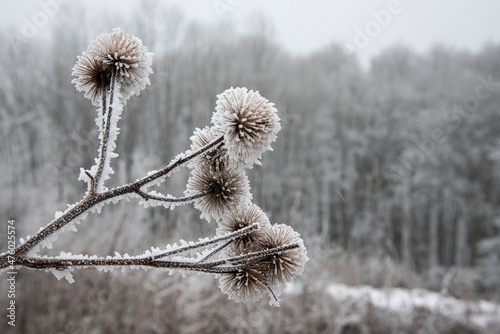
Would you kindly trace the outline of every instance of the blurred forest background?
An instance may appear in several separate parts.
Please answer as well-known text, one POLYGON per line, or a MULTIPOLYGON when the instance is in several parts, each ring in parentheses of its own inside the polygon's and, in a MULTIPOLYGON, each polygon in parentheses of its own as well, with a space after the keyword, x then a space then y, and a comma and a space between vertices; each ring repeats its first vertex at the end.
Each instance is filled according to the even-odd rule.
MULTIPOLYGON (((177 154, 189 148, 192 130, 209 124, 217 95, 229 87, 243 86, 256 90, 278 106, 283 127, 273 148, 251 172, 250 179, 254 200, 274 222, 286 222, 303 236, 311 259, 304 274, 284 296, 281 309, 270 309, 265 301, 250 305, 234 304, 218 291, 214 278, 207 276, 174 277, 160 271, 99 273, 91 269, 74 272, 76 283, 57 282, 51 274, 21 269, 18 276, 18 329, 27 332, 69 332, 76 333, 135 332, 204 333, 226 331, 245 332, 341 332, 340 321, 357 312, 374 334, 402 328, 417 332, 418 319, 404 327, 404 319, 393 319, 370 308, 336 303, 322 292, 331 282, 387 288, 425 288, 459 299, 500 301, 500 45, 488 45, 474 53, 438 45, 423 55, 404 45, 395 45, 376 56, 367 70, 340 46, 334 44, 304 56, 291 55, 274 40, 273 24, 258 14, 249 19, 256 25, 250 34, 235 34, 227 24, 205 25, 187 21, 181 11, 149 2, 138 7, 132 19, 96 19, 96 13, 69 5, 44 28, 45 34, 25 42, 4 31, 0 36, 0 211, 4 220, 15 218, 18 238, 34 233, 52 219, 55 211, 81 199, 86 185, 77 181, 80 167, 90 167, 98 147, 94 107, 71 84, 71 70, 77 58, 96 36, 118 26, 141 39, 154 56, 151 84, 140 96, 131 98, 122 117, 111 186, 128 183, 166 164, 177 154)), ((152 246, 214 235, 216 226, 199 219, 199 213, 188 205, 172 211, 161 208, 144 209, 133 202, 106 206, 101 215, 90 215, 75 232, 61 235, 48 255, 66 251, 101 255, 141 253, 152 246)), ((162 188, 181 195, 188 174, 178 173, 162 188)), ((2 222, 0 246, 6 248, 6 228, 2 222)))

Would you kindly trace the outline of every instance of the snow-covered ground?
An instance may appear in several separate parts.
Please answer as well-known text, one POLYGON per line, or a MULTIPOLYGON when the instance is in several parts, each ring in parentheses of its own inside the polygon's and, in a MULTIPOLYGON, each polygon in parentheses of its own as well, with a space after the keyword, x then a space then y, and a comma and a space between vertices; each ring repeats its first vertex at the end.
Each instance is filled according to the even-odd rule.
POLYGON ((421 289, 414 289, 410 290, 398 288, 377 289, 369 286, 358 286, 354 287, 343 284, 335 283, 328 286, 327 291, 334 299, 341 301, 357 303, 357 302, 370 303, 377 307, 391 312, 398 313, 400 316, 411 315, 415 309, 426 309, 432 314, 436 314, 465 321, 474 325, 480 328, 486 328, 493 322, 500 322, 500 305, 490 302, 482 300, 476 301, 467 301, 441 295, 441 294, 421 289))

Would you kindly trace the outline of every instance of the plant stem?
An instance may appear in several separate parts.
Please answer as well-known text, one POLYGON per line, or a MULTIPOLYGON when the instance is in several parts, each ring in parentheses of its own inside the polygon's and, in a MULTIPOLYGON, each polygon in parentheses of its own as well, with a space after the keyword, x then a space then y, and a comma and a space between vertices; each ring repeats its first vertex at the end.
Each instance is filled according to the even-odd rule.
MULTIPOLYGON (((54 220, 48 225, 14 250, 14 254, 5 253, 0 255, 0 269, 9 266, 8 257, 21 258, 25 258, 28 251, 52 234, 54 233, 79 216, 90 209, 97 204, 115 197, 132 193, 143 192, 139 189, 145 185, 171 172, 171 171, 197 156, 204 153, 220 144, 223 140, 223 135, 217 139, 185 157, 178 159, 154 174, 147 176, 133 183, 112 189, 103 193, 89 192, 88 195, 60 217, 54 220)), ((97 184, 96 180, 94 178, 94 184, 97 184)))
MULTIPOLYGON (((101 177, 103 172, 107 154, 108 148, 108 143, 111 126, 111 121, 114 95, 114 91, 116 86, 116 72, 117 71, 113 70, 111 78, 109 93, 106 93, 104 89, 102 94, 109 94, 109 100, 106 113, 102 117, 106 117, 106 121, 104 127, 104 131, 100 147, 101 149, 98 163, 98 167, 96 173, 94 177, 93 188, 91 192, 93 194, 97 193, 97 190, 101 181, 101 177)), ((104 114, 104 109, 102 111, 104 114)))
POLYGON ((190 196, 177 198, 175 197, 168 197, 156 195, 149 194, 142 191, 138 189, 138 190, 135 191, 138 195, 147 201, 148 200, 155 200, 164 202, 177 203, 188 202, 201 197, 207 196, 211 192, 205 192, 190 196))
POLYGON ((221 236, 215 237, 207 241, 201 241, 192 245, 189 245, 172 250, 173 251, 164 252, 160 254, 157 254, 152 258, 156 260, 165 257, 173 255, 193 249, 203 247, 216 243, 230 239, 235 239, 243 236, 250 233, 258 228, 258 226, 256 223, 231 233, 226 234, 221 236))
POLYGON ((297 247, 297 243, 289 245, 266 250, 265 253, 259 252, 247 254, 246 259, 250 260, 242 264, 238 264, 227 266, 228 262, 232 262, 231 258, 208 262, 201 262, 157 260, 152 256, 129 258, 84 258, 80 259, 76 258, 53 258, 43 257, 35 258, 17 257, 12 265, 38 269, 53 269, 63 270, 72 267, 85 267, 106 266, 110 267, 123 266, 139 266, 163 268, 174 269, 182 269, 212 273, 228 273, 238 271, 261 261, 265 258, 272 256, 297 247))

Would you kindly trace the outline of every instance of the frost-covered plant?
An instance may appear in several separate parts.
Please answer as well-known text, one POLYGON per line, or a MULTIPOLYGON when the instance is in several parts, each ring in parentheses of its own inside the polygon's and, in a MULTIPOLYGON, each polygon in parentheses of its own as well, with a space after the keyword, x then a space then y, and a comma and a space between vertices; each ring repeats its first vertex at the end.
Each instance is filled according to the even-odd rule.
POLYGON ((100 35, 78 59, 73 69, 73 84, 98 108, 96 122, 99 129, 100 144, 94 166, 89 169, 81 168, 79 179, 87 183, 87 189, 83 198, 62 212, 56 212, 55 219, 32 236, 20 240, 19 247, 0 255, 0 268, 11 269, 21 266, 52 271, 59 279, 64 277, 71 283, 73 279, 71 273, 75 268, 95 267, 101 269, 132 266, 145 268, 156 267, 165 270, 178 270, 216 274, 219 278, 221 290, 235 301, 257 300, 267 291, 271 296, 271 304, 278 305, 277 293, 283 285, 301 273, 307 260, 306 249, 299 234, 286 225, 272 225, 263 211, 253 201, 245 169, 258 162, 263 152, 271 149, 270 144, 275 140, 280 127, 280 121, 275 106, 257 92, 243 88, 231 88, 218 95, 216 110, 212 118, 212 126, 194 130, 191 149, 180 154, 165 167, 151 172, 134 182, 110 189, 104 184, 113 172, 110 161, 118 156, 114 152, 119 131, 118 123, 127 100, 133 95, 138 95, 150 82, 152 55, 138 38, 116 29, 111 33, 100 35), (181 245, 168 245, 163 248, 152 247, 141 255, 131 256, 127 254, 103 257, 65 253, 52 257, 37 255, 40 247, 51 248, 59 233, 68 229, 76 231, 76 225, 93 212, 99 213, 105 204, 136 197, 143 206, 161 205, 172 209, 181 204, 192 202, 201 213, 201 219, 215 219, 218 223, 216 236, 193 242, 181 241, 181 245), (185 166, 191 170, 183 198, 147 189, 162 182, 180 168, 185 166))

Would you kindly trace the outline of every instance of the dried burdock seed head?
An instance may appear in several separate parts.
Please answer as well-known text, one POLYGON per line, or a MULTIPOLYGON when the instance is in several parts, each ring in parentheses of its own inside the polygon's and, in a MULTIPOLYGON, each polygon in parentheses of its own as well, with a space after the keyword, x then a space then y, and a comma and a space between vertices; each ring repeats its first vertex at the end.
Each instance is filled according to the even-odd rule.
POLYGON ((244 171, 228 168, 215 168, 210 165, 204 165, 193 170, 187 184, 186 195, 191 196, 203 193, 208 193, 205 196, 198 198, 194 201, 194 207, 198 209, 202 212, 201 216, 209 221, 211 217, 217 220, 226 212, 237 210, 239 206, 246 202, 250 202, 252 197, 250 191, 247 177, 244 171))
POLYGON ((266 266, 262 262, 251 265, 246 268, 233 273, 223 273, 219 278, 219 286, 223 293, 228 295, 228 298, 237 302, 256 301, 262 297, 267 288, 266 266))
POLYGON ((302 273, 305 265, 308 260, 306 249, 299 234, 293 230, 290 226, 283 224, 266 225, 262 230, 262 237, 259 242, 259 249, 269 249, 294 244, 299 244, 299 247, 284 251, 274 255, 265 261, 267 266, 266 273, 270 283, 275 286, 278 283, 284 283, 288 282, 293 278, 302 273))
POLYGON ((114 29, 113 32, 101 35, 91 42, 86 52, 78 58, 72 73, 75 78, 73 81, 78 91, 84 91, 87 98, 91 99, 94 105, 99 105, 100 101, 100 94, 109 87, 112 76, 116 75, 116 82, 120 88, 121 98, 124 103, 131 95, 139 95, 140 91, 144 89, 146 85, 150 83, 149 79, 149 75, 152 71, 151 67, 153 54, 149 52, 140 39, 134 36, 125 33, 120 29, 114 29), (96 71, 100 75, 95 75, 96 71))
POLYGON ((72 82, 75 84, 77 90, 85 92, 85 97, 91 100, 94 105, 99 105, 103 91, 109 89, 111 81, 111 72, 103 62, 89 55, 89 54, 85 52, 80 56, 78 56, 78 60, 73 69, 72 75, 76 77, 72 82))
POLYGON ((232 244, 235 249, 242 252, 251 249, 253 244, 255 244, 258 240, 262 239, 262 230, 265 226, 270 225, 269 220, 264 212, 256 205, 252 203, 243 205, 238 211, 231 211, 224 214, 221 218, 217 232, 220 235, 235 232, 241 229, 256 223, 260 228, 235 240, 232 244))
POLYGON ((220 133, 224 135, 225 143, 230 158, 237 166, 250 167, 259 160, 263 152, 267 150, 271 150, 270 144, 276 140, 277 134, 280 129, 280 120, 277 114, 277 110, 274 105, 258 93, 246 88, 230 88, 217 96, 218 98, 215 112, 212 117, 212 122, 216 130, 220 133))
MULTIPOLYGON (((205 165, 210 165, 214 168, 224 168, 225 165, 227 165, 227 151, 224 146, 225 145, 220 145, 204 154, 198 156, 191 161, 188 166, 190 168, 196 168, 205 165)), ((220 134, 210 127, 206 127, 202 129, 196 128, 193 135, 189 138, 192 141, 191 148, 192 151, 196 151, 202 148, 208 144, 212 142, 221 136, 220 134)))

